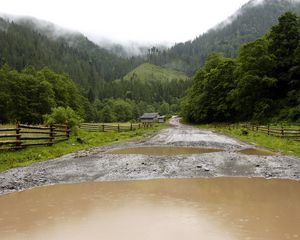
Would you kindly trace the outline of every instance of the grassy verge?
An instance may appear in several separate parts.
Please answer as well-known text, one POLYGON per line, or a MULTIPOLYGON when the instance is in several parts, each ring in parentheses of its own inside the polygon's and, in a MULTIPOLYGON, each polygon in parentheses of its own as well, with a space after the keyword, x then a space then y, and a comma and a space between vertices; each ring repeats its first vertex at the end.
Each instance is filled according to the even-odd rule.
POLYGON ((229 129, 225 127, 219 127, 215 129, 212 125, 206 124, 208 125, 197 125, 197 127, 202 128, 208 128, 224 134, 230 136, 234 137, 240 140, 262 147, 267 148, 276 152, 281 152, 279 153, 300 157, 300 142, 280 138, 261 133, 255 132, 248 130, 247 129, 248 133, 247 135, 242 134, 242 130, 241 128, 235 129, 229 129))
POLYGON ((61 156, 69 153, 94 147, 120 142, 126 140, 138 139, 143 137, 146 135, 151 134, 167 126, 166 124, 156 124, 151 128, 139 129, 135 131, 121 132, 90 132, 79 130, 78 136, 82 141, 82 143, 78 142, 76 136, 71 136, 69 140, 64 142, 57 143, 52 146, 45 146, 29 147, 21 150, 15 151, 0 151, 0 172, 4 171, 11 168, 30 165, 30 164, 61 156))

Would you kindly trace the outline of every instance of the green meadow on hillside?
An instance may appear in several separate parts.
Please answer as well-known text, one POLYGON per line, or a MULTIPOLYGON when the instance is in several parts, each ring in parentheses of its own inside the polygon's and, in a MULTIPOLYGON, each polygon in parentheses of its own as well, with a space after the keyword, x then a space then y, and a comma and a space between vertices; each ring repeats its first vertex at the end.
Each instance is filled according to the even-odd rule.
POLYGON ((129 80, 133 78, 137 78, 143 81, 152 80, 162 81, 181 80, 186 80, 189 78, 184 73, 171 69, 162 67, 147 63, 144 63, 139 66, 127 74, 124 78, 125 80, 129 80))

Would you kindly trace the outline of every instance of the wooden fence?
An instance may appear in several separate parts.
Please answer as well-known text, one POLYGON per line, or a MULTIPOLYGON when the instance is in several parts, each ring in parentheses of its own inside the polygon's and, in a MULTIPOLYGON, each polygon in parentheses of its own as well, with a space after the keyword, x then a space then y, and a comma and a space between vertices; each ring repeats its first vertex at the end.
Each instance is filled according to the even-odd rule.
POLYGON ((126 131, 133 131, 137 129, 151 127, 151 124, 147 123, 149 124, 136 123, 136 124, 131 123, 127 125, 121 124, 113 124, 95 123, 82 123, 80 127, 82 129, 88 131, 98 132, 115 131, 119 132, 126 131))
POLYGON ((291 139, 291 140, 300 141, 300 128, 286 128, 282 126, 283 127, 274 127, 258 125, 251 125, 247 124, 249 125, 244 125, 247 129, 258 132, 265 133, 265 134, 277 137, 291 139))
POLYGON ((30 146, 46 145, 50 146, 58 142, 68 140, 70 135, 70 129, 68 125, 62 125, 56 124, 48 126, 37 126, 17 123, 15 128, 0 128, 0 150, 11 149, 21 149, 25 147, 30 146))
POLYGON ((277 137, 284 138, 296 141, 300 141, 300 128, 296 128, 280 127, 276 127, 260 125, 246 124, 226 124, 228 125, 220 124, 214 124, 214 127, 217 128, 219 127, 231 129, 247 128, 249 130, 263 133, 268 135, 277 137))

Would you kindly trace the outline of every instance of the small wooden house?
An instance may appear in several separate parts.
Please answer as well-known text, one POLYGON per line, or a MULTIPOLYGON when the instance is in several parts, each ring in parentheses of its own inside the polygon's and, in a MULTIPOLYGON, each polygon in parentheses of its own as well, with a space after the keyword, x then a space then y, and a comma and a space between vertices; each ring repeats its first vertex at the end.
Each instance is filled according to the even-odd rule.
POLYGON ((140 117, 140 121, 143 123, 154 123, 159 121, 159 113, 145 113, 140 117))
POLYGON ((158 119, 159 124, 160 123, 164 123, 165 121, 165 116, 159 116, 158 119))

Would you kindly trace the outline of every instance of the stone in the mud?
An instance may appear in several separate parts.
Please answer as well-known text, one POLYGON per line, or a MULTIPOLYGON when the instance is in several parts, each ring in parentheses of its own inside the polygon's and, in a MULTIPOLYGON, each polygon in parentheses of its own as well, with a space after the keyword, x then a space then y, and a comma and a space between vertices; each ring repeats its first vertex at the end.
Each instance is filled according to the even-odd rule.
POLYGON ((200 169, 203 167, 199 165, 196 167, 200 169))
POLYGON ((269 178, 273 177, 274 176, 270 173, 266 173, 266 177, 269 178))
POLYGON ((41 183, 44 183, 48 180, 41 178, 37 180, 41 183))
POLYGON ((259 168, 261 166, 258 164, 254 167, 259 168))
POLYGON ((14 184, 10 184, 6 186, 6 189, 13 190, 17 189, 15 185, 14 184))

